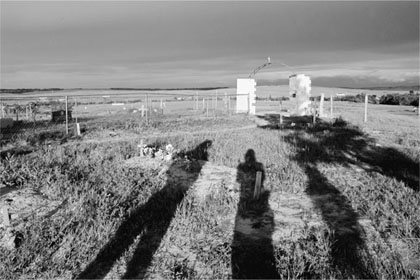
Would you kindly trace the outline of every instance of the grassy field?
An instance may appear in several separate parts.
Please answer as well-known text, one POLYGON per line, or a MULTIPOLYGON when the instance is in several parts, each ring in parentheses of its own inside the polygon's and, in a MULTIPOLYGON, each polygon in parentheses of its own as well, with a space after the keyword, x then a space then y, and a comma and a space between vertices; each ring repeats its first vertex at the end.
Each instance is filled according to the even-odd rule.
MULTIPOLYGON (((236 88, 225 88, 227 89, 209 90, 169 90, 147 91, 126 90, 90 89, 71 90, 51 91, 32 92, 16 94, 10 93, 2 93, 2 98, 19 97, 28 97, 51 96, 75 96, 92 95, 100 97, 116 94, 131 95, 143 95, 147 93, 151 95, 177 95, 179 96, 184 95, 188 96, 201 95, 213 95, 217 93, 221 95, 225 94, 232 95, 236 94, 236 88)), ((365 93, 380 96, 384 94, 407 93, 406 91, 384 90, 352 89, 328 87, 320 87, 313 84, 311 92, 313 96, 318 96, 323 93, 327 96, 334 95, 338 93, 349 95, 356 95, 361 93, 365 93)), ((257 95, 261 97, 268 97, 271 95, 273 97, 289 96, 289 85, 280 85, 278 86, 257 86, 257 95)))
MULTIPOLYGON (((0 247, 0 278, 154 278, 159 277, 177 279, 212 278, 338 278, 420 278, 420 201, 419 178, 420 146, 417 116, 408 114, 403 106, 370 105, 369 123, 363 124, 363 104, 337 103, 334 113, 342 118, 320 120, 314 125, 306 118, 285 118, 283 126, 278 124, 279 116, 274 114, 253 118, 241 115, 207 118, 196 116, 152 120, 149 124, 123 116, 87 122, 84 137, 55 142, 38 141, 31 153, 3 158, 0 163, 1 184, 9 189, 32 189, 51 202, 59 202, 61 206, 49 215, 32 215, 13 228, 20 245, 12 252, 0 247), (177 152, 172 160, 166 161, 156 158, 140 157, 138 145, 141 141, 155 147, 174 146, 177 152), (257 171, 263 172, 263 186, 266 191, 256 200, 252 197, 257 171), (196 195, 200 185, 204 186, 205 196, 196 195)), ((14 192, 2 193, 2 200, 14 192)))

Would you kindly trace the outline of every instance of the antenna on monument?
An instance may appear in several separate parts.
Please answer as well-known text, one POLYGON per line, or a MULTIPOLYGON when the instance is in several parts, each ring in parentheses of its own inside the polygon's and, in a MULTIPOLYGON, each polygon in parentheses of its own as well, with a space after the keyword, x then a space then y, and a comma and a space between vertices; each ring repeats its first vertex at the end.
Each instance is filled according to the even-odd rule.
POLYGON ((267 63, 265 63, 262 65, 261 65, 253 70, 254 71, 249 74, 249 78, 253 78, 256 74, 259 71, 263 68, 272 64, 271 61, 270 57, 267 57, 267 63))

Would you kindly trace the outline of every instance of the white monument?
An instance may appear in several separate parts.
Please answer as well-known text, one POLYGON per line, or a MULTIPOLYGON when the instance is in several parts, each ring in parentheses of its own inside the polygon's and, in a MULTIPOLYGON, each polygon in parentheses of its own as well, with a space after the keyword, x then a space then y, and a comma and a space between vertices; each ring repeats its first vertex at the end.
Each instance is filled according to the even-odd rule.
POLYGON ((291 115, 295 115, 300 116, 310 115, 310 108, 311 100, 310 102, 311 81, 309 77, 302 74, 293 75, 289 76, 289 87, 290 99, 293 105, 293 109, 291 111, 291 115))
POLYGON ((237 79, 237 100, 236 113, 247 113, 255 115, 256 111, 256 84, 255 79, 251 79, 250 78, 246 79, 237 79))

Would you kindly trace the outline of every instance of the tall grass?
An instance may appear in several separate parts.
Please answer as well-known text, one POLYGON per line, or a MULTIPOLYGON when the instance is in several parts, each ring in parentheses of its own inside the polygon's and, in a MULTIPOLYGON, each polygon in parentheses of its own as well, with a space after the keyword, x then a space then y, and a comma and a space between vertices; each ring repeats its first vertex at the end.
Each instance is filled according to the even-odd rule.
MULTIPOLYGON (((1 179, 4 185, 19 188, 34 188, 52 200, 65 201, 65 205, 49 218, 34 216, 17 229, 23 234, 23 244, 12 253, 0 247, 0 278, 74 278, 80 275, 109 245, 123 224, 130 231, 130 218, 168 185, 165 162, 128 168, 123 162, 139 154, 137 147, 140 139, 158 146, 171 144, 182 153, 193 149, 204 141, 212 141, 212 145, 208 150, 208 161, 236 169, 248 149, 254 149, 257 160, 264 165, 266 172, 265 186, 273 193, 291 193, 316 199, 309 191, 316 187, 329 187, 329 197, 337 208, 344 207, 359 217, 350 224, 358 227, 365 246, 353 252, 371 270, 369 275, 376 278, 419 278, 418 270, 404 260, 406 256, 394 246, 396 240, 403 243, 409 250, 411 258, 420 255, 418 243, 420 236, 420 194, 412 185, 419 176, 410 168, 418 163, 418 158, 412 156, 416 148, 411 146, 393 151, 393 160, 405 164, 401 172, 393 172, 381 161, 369 160, 366 155, 383 159, 381 152, 390 152, 383 147, 377 147, 374 140, 357 127, 345 123, 322 123, 312 128, 292 127, 223 131, 224 128, 238 127, 251 124, 248 118, 236 119, 229 124, 228 119, 222 118, 203 122, 194 120, 166 122, 148 126, 133 123, 132 130, 137 131, 139 137, 113 142, 96 142, 72 141, 64 145, 41 145, 31 154, 3 158, 0 163, 1 179), (203 133, 171 136, 167 131, 202 131, 208 129, 203 133), (372 231, 367 231, 369 227, 360 221, 369 220, 372 231), (165 137, 149 137, 160 131, 165 137)), ((231 257, 234 225, 229 222, 237 213, 238 198, 221 185, 203 202, 198 202, 191 191, 186 191, 181 202, 174 208, 174 212, 146 270, 138 272, 145 276, 181 279, 208 278, 228 278, 232 276, 231 257)), ((345 261, 343 252, 338 252, 336 243, 341 241, 334 220, 321 204, 317 209, 325 221, 319 226, 307 224, 293 239, 274 244, 274 256, 278 273, 281 278, 356 278, 360 275, 355 269, 355 263, 345 261)), ((140 232, 115 260, 108 273, 109 277, 116 278, 124 276, 141 248, 141 241, 148 232, 140 232)), ((181 170, 198 172, 196 158, 178 158, 181 170)), ((101 129, 125 132, 126 124, 105 124, 101 129)), ((163 201, 160 207, 173 207, 163 201)), ((95 136, 101 128, 90 132, 95 136)))

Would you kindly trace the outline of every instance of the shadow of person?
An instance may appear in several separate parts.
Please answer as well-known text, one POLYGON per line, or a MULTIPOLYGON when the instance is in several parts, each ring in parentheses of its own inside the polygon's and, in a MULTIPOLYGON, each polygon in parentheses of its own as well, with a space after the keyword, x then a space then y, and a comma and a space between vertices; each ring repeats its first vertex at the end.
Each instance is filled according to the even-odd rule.
POLYGON ((250 148, 245 155, 245 162, 239 164, 237 168, 237 180, 240 185, 240 198, 237 213, 235 220, 234 236, 232 244, 232 253, 231 257, 232 277, 235 279, 254 279, 258 278, 267 279, 279 278, 279 274, 277 273, 274 259, 272 241, 272 234, 274 230, 274 215, 268 203, 269 195, 269 191, 262 191, 260 197, 254 198, 254 189, 256 181, 256 175, 258 171, 262 173, 261 188, 263 190, 263 184, 265 176, 264 171, 264 166, 260 163, 256 161, 255 152, 250 148))
POLYGON ((181 161, 174 161, 167 171, 168 181, 162 189, 152 195, 146 203, 140 206, 131 213, 127 219, 123 221, 113 236, 103 248, 99 252, 93 261, 78 275, 77 279, 97 279, 105 277, 122 254, 126 252, 133 243, 139 238, 141 238, 134 252, 133 256, 127 265, 126 271, 122 278, 144 278, 146 271, 152 260, 153 255, 159 246, 162 239, 165 234, 176 211, 177 207, 183 199, 187 191, 198 177, 202 167, 208 159, 208 150, 213 142, 206 140, 199 145, 194 149, 181 155, 193 159, 187 167, 183 166, 181 161), (184 175, 179 177, 180 173, 184 175))

